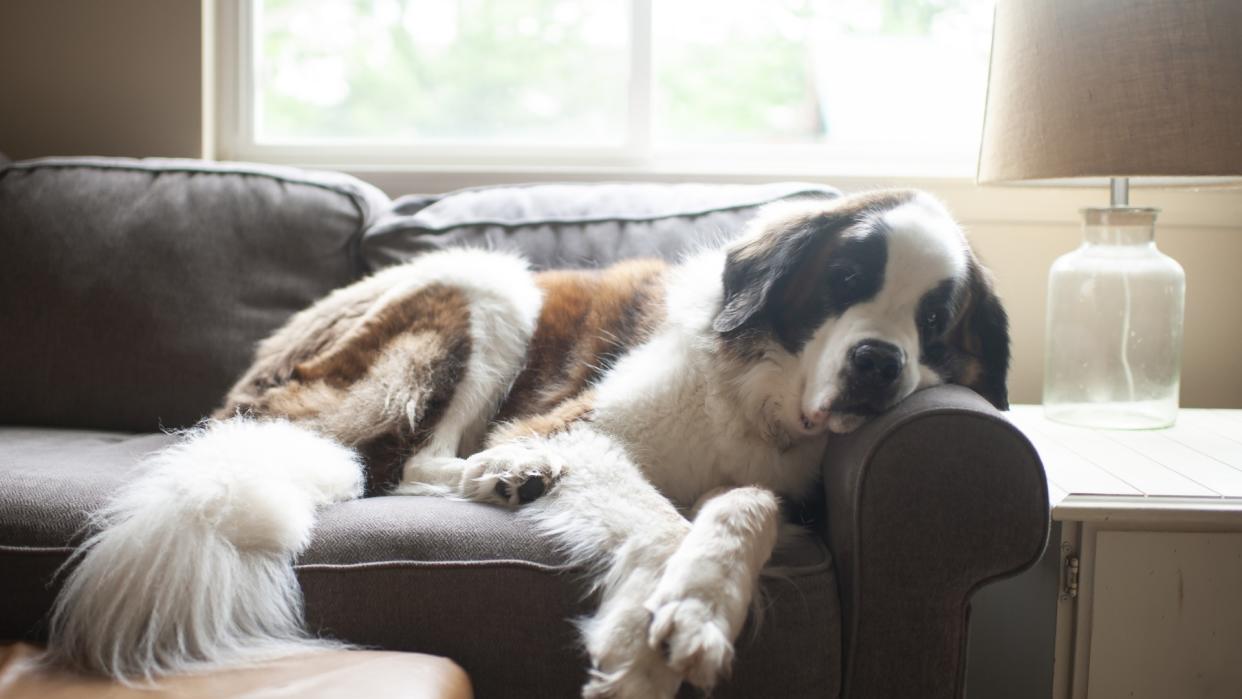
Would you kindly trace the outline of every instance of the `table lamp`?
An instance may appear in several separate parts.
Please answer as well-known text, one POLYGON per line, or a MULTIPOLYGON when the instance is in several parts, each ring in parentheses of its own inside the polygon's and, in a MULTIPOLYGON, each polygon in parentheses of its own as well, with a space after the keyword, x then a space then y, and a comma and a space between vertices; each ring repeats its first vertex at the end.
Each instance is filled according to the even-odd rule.
POLYGON ((1242 176, 1242 0, 999 0, 996 8, 986 106, 977 175, 979 183, 1061 181, 1073 178, 1109 178, 1111 206, 1082 209, 1084 244, 1055 261, 1049 275, 1043 404, 1048 418, 1091 427, 1134 429, 1165 427, 1174 423, 1178 410, 1185 276, 1179 264, 1156 249, 1154 237, 1157 209, 1129 207, 1130 177, 1138 184, 1201 184, 1204 179, 1176 180, 1165 178, 1242 176))

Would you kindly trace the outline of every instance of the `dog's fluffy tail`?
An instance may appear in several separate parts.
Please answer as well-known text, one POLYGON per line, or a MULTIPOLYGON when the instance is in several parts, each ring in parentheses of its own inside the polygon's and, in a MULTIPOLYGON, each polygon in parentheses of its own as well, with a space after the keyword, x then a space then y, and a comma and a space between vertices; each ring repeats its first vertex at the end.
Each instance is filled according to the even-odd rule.
POLYGON ((302 595, 292 567, 293 557, 308 545, 317 506, 362 495, 362 469, 354 451, 285 421, 257 421, 239 417, 224 421, 209 421, 187 433, 181 442, 152 456, 147 472, 120 492, 97 516, 101 530, 87 540, 67 565, 78 564, 67 578, 51 615, 49 647, 52 660, 126 681, 148 680, 161 675, 252 662, 325 644, 306 636, 302 621, 302 595))

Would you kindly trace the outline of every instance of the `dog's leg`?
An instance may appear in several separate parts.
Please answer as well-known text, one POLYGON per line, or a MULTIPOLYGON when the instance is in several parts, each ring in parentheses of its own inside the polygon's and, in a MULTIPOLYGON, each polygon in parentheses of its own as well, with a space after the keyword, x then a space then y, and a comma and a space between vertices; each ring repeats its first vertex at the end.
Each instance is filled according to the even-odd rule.
POLYGON ((727 673, 733 654, 733 645, 745 621, 758 581, 760 571, 771 555, 780 527, 779 505, 776 496, 761 487, 743 487, 714 492, 701 501, 690 531, 671 558, 655 591, 645 602, 645 607, 653 615, 647 644, 662 653, 672 667, 698 687, 709 691, 721 675, 727 673))
POLYGON ((499 425, 488 438, 488 448, 464 460, 441 460, 421 463, 419 467, 424 474, 430 474, 447 494, 477 501, 514 506, 528 503, 546 493, 560 477, 566 462, 546 443, 548 438, 590 418, 593 393, 588 391, 581 395, 565 401, 549 412, 499 425))
MULTIPOLYGON (((491 489, 484 493, 472 487, 472 478, 483 476, 481 472, 465 476, 472 466, 459 457, 463 449, 476 449, 478 440, 524 363, 528 344, 534 330, 541 302, 541 295, 525 265, 510 257, 479 251, 460 251, 452 258, 453 266, 439 268, 438 273, 455 279, 469 299, 469 357, 463 371, 452 388, 452 396, 429 437, 404 463, 401 482, 394 493, 452 495, 474 499, 498 501, 491 489)), ((512 492, 516 495, 519 483, 515 483, 512 492)), ((489 483, 488 488, 495 489, 497 483, 489 483)))
POLYGON ((580 624, 593 669, 583 695, 590 697, 673 697, 683 677, 671 669, 657 651, 647 644, 650 614, 643 605, 655 591, 668 558, 674 554, 691 525, 649 482, 619 444, 591 429, 588 423, 579 423, 541 440, 567 464, 555 487, 539 499, 519 509, 517 513, 553 539, 576 563, 594 570, 602 601, 596 615, 580 624))
POLYGON ((530 502, 550 490, 564 470, 565 462, 547 443, 548 438, 591 418, 594 393, 587 391, 561 403, 548 412, 499 425, 488 438, 488 448, 465 459, 428 458, 425 451, 421 450, 406 462, 406 478, 396 492, 404 494, 429 494, 454 496, 482 502, 514 506, 530 502))
POLYGON ((507 303, 500 303, 479 289, 465 289, 470 296, 470 350, 464 371, 452 389, 452 397, 426 443, 409 459, 403 472, 403 483, 429 478, 432 484, 444 479, 440 472, 455 460, 468 433, 481 431, 496 409, 508 388, 521 369, 533 325, 533 318, 521 316, 507 303))

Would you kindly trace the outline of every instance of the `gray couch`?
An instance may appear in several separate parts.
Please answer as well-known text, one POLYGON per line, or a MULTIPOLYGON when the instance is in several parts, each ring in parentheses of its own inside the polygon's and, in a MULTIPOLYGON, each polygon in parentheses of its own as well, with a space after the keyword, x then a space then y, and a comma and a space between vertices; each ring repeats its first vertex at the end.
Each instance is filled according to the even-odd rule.
MULTIPOLYGON (((156 160, 53 159, 0 165, 0 639, 39 639, 59 581, 55 573, 89 525, 88 514, 142 467, 141 458, 174 439, 162 430, 191 424, 213 407, 248 360, 252 346, 293 312, 378 267, 445 245, 493 245, 521 249, 540 267, 597 265, 633 255, 675 256, 688 247, 729 237, 762 202, 789 196, 835 196, 823 186, 553 185, 484 189, 395 200, 348 176, 263 166, 156 160)), ((834 440, 824 459, 824 499, 790 508, 816 534, 778 553, 764 577, 764 620, 742 635, 733 676, 716 691, 719 697, 949 697, 963 694, 968 605, 979 586, 1030 567, 1043 550, 1048 524, 1046 485, 1038 458, 1025 438, 982 399, 962 388, 942 387, 922 392, 850 436, 834 440)), ((587 668, 569 619, 590 607, 579 573, 503 509, 429 498, 384 496, 378 483, 373 497, 328 508, 298 568, 311 629, 362 645, 447 655, 469 671, 479 697, 574 696, 587 668)))

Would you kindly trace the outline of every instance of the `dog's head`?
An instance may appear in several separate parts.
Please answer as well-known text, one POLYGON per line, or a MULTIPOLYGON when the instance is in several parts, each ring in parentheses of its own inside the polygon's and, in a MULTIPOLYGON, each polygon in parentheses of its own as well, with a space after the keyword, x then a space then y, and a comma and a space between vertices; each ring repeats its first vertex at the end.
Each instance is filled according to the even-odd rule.
POLYGON ((885 191, 824 201, 802 200, 768 207, 727 251, 723 280, 723 301, 712 327, 732 354, 754 368, 746 388, 761 392, 767 423, 793 439, 825 432, 847 432, 921 388, 946 382, 969 386, 1001 410, 1007 407, 1006 375, 1009 363, 1008 319, 992 288, 990 275, 976 260, 960 228, 937 199, 916 191, 885 191))

